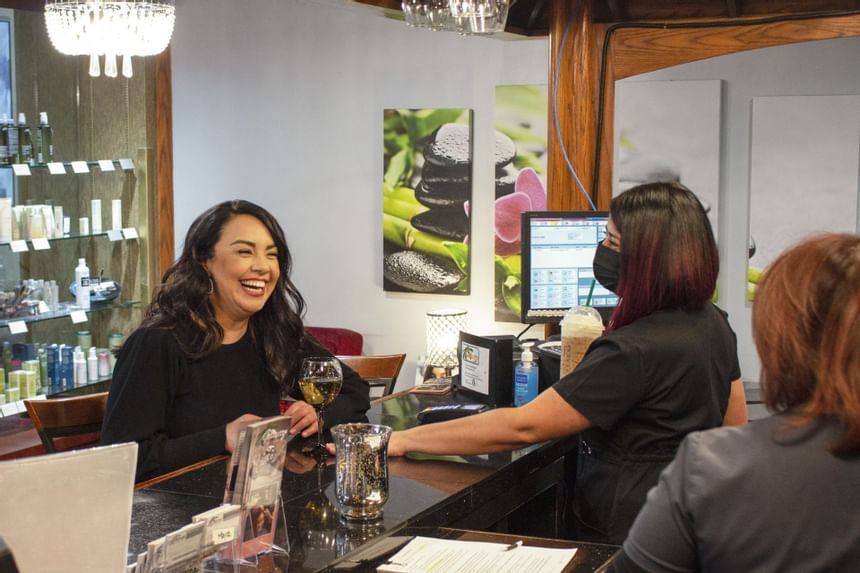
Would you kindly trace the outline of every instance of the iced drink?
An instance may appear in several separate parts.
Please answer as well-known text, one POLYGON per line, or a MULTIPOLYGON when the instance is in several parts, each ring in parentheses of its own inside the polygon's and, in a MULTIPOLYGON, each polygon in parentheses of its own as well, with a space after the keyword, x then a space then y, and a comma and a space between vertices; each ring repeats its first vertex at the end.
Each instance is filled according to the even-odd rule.
POLYGON ((603 333, 603 322, 598 312, 590 307, 578 306, 570 309, 565 316, 561 323, 561 353, 560 378, 573 371, 582 359, 592 341, 603 333))

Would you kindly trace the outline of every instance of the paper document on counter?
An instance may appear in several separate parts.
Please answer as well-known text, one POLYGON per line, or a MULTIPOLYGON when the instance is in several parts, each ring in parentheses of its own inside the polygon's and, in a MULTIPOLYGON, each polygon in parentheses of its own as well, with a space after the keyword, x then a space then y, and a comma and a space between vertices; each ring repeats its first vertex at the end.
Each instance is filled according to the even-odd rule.
POLYGON ((561 573, 575 555, 576 549, 565 549, 536 547, 519 545, 509 551, 509 546, 501 543, 480 542, 416 537, 376 570, 380 573, 561 573))

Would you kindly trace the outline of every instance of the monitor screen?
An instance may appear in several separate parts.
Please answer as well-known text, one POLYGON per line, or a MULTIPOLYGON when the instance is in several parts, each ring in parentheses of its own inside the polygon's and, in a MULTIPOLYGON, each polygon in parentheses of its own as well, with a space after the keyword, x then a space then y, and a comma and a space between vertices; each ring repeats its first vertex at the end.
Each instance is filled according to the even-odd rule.
POLYGON ((582 212, 526 212, 522 214, 522 323, 558 322, 571 306, 586 305, 599 308, 613 308, 617 303, 618 297, 595 280, 592 265, 596 248, 605 236, 608 214, 604 211, 582 212))

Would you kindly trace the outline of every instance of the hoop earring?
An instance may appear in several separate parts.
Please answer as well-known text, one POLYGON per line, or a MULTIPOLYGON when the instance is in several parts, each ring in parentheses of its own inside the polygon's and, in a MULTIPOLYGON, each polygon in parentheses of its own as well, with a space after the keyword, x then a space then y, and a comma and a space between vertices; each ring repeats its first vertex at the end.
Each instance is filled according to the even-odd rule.
POLYGON ((214 291, 214 282, 211 276, 211 274, 208 278, 209 287, 208 288, 207 294, 212 294, 214 291))

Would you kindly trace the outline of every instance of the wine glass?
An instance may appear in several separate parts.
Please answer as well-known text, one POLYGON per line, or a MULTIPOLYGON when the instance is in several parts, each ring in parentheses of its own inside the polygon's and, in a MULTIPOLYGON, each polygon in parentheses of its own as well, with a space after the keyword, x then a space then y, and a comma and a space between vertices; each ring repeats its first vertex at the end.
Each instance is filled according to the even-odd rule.
POLYGON ((327 450, 323 442, 323 422, 322 415, 323 409, 337 397, 342 386, 343 378, 340 362, 332 357, 319 356, 306 358, 303 361, 299 378, 299 387, 306 402, 315 408, 317 419, 317 443, 307 454, 318 459, 324 459, 328 455, 327 450))

